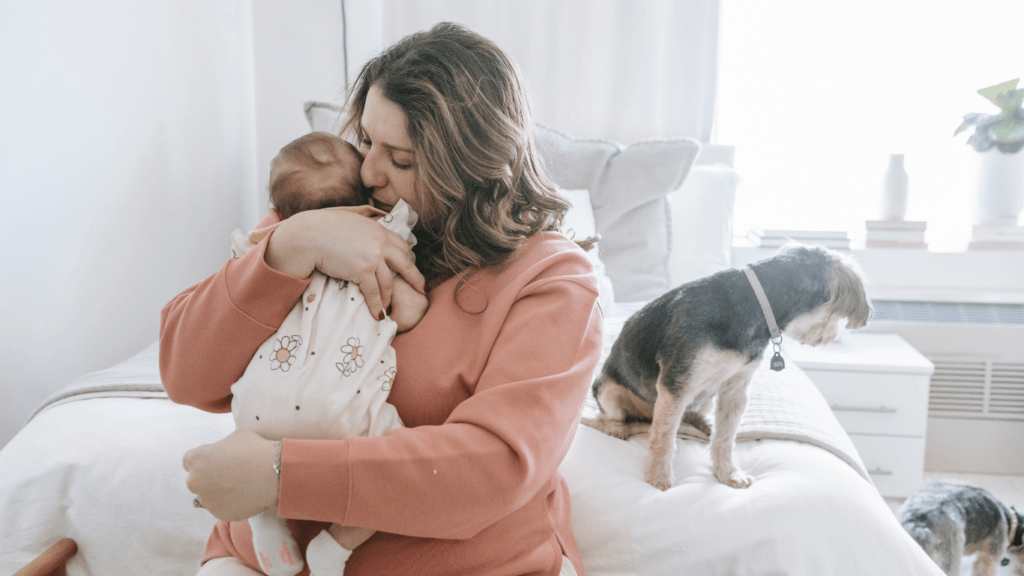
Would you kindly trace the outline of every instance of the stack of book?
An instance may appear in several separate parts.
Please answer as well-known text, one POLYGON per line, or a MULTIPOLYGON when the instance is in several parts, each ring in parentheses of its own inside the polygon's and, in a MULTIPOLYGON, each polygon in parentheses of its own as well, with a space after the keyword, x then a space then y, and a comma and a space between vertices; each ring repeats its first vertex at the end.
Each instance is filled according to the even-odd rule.
POLYGON ((972 238, 968 248, 971 249, 1024 249, 1024 226, 975 225, 974 224, 972 238))
POLYGON ((748 233, 748 238, 757 246, 764 248, 778 248, 788 242, 793 241, 805 244, 822 246, 828 248, 846 250, 850 249, 850 240, 846 231, 822 231, 800 230, 767 229, 763 230, 753 230, 748 233))
POLYGON ((866 228, 866 240, 865 247, 870 248, 928 248, 925 239, 925 233, 927 225, 926 221, 885 220, 869 220, 865 222, 866 228))

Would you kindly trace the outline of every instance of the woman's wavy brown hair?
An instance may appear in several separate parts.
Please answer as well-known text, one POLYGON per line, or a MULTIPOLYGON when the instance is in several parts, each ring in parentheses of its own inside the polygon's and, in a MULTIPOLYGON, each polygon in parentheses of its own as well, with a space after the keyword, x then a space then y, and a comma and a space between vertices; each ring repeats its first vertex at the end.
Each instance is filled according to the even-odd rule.
MULTIPOLYGON (((543 231, 557 231, 569 206, 558 194, 543 168, 533 138, 533 122, 528 93, 517 65, 495 43, 455 23, 439 23, 430 29, 407 36, 364 65, 348 97, 348 118, 341 131, 362 140, 361 118, 369 89, 377 85, 384 97, 398 105, 406 114, 408 134, 415 150, 416 192, 421 202, 421 227, 416 248, 418 266, 427 278, 436 281, 504 263, 526 238, 543 231)), ((593 242, 583 241, 579 244, 588 249, 593 242)))

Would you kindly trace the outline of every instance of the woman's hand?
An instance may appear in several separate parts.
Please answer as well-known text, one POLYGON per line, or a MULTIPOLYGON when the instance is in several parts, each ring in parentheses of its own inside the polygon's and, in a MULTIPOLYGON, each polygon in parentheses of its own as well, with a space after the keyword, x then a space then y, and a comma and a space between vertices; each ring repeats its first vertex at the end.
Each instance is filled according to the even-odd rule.
POLYGON ((384 310, 390 305, 393 286, 393 269, 419 292, 424 293, 425 280, 414 264, 406 240, 372 220, 343 209, 329 208, 301 212, 284 221, 271 238, 265 256, 267 264, 275 270, 304 279, 315 269, 329 276, 350 281, 358 285, 373 316, 382 319, 384 310))
POLYGON ((186 483, 189 490, 197 496, 197 502, 219 519, 229 521, 245 520, 278 503, 278 479, 273 467, 276 451, 276 442, 266 440, 250 430, 239 430, 213 444, 203 445, 189 451, 184 455, 183 465, 188 474, 186 483))

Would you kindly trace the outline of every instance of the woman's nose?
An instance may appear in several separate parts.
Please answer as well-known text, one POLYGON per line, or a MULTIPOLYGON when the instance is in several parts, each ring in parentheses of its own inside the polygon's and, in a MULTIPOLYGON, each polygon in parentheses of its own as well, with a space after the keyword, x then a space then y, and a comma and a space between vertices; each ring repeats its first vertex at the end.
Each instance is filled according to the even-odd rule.
POLYGON ((377 162, 374 154, 371 153, 366 155, 360 169, 360 176, 365 187, 372 188, 379 188, 385 186, 387 182, 383 172, 376 167, 377 162))

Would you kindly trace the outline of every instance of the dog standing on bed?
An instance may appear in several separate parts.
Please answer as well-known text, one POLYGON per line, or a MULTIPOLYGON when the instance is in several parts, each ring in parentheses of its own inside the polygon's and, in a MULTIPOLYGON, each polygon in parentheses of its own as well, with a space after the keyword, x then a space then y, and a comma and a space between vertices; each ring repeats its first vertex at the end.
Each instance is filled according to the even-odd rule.
POLYGON ((943 483, 932 483, 907 499, 897 512, 897 517, 904 528, 948 576, 959 576, 962 556, 966 554, 977 554, 972 573, 976 576, 995 576, 1000 565, 1009 551, 1005 564, 1012 564, 1011 573, 1024 576, 1024 517, 1012 507, 1006 505, 984 490, 974 487, 943 483))
POLYGON ((675 486, 672 465, 677 431, 683 421, 711 435, 705 415, 711 400, 717 393, 717 409, 710 449, 714 475, 722 483, 735 488, 747 488, 754 479, 736 468, 731 458, 736 435, 746 404, 746 389, 769 341, 782 342, 773 338, 773 326, 804 344, 817 345, 832 341, 837 336, 841 317, 851 329, 863 326, 872 314, 860 272, 852 259, 824 248, 787 243, 776 255, 748 266, 752 272, 730 269, 677 287, 644 307, 626 322, 592 388, 600 410, 597 419, 584 419, 583 423, 612 436, 625 439, 632 435, 636 423, 650 423, 649 455, 644 480, 663 491, 675 486), (755 284, 760 284, 768 306, 763 304, 755 284))

